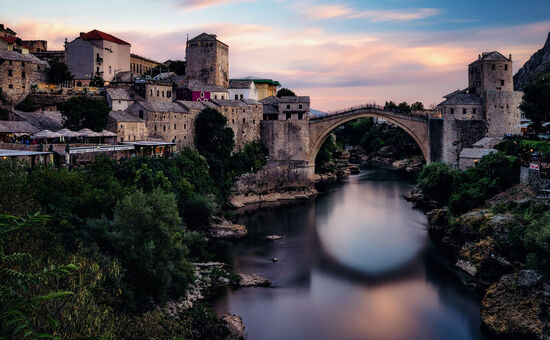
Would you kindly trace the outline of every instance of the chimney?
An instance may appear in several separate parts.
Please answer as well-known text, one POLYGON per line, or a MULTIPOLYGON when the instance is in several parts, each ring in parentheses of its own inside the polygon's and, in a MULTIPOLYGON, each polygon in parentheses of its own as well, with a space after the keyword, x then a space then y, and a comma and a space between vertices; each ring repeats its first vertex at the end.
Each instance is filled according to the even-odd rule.
POLYGON ((509 60, 512 61, 512 54, 509 54, 509 60))

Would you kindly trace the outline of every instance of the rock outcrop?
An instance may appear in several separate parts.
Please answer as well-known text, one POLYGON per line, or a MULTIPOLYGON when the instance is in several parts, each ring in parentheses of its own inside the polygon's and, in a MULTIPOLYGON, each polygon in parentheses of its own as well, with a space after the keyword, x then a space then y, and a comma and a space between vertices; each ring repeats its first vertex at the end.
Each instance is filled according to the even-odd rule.
POLYGON ((242 238, 246 236, 248 232, 246 226, 233 223, 225 219, 219 219, 212 224, 208 232, 208 235, 213 238, 222 239, 238 239, 242 238))
POLYGON ((522 270, 515 274, 504 275, 499 281, 488 288, 482 302, 481 311, 481 318, 484 329, 493 337, 501 339, 550 339, 550 332, 548 316, 550 285, 541 283, 541 276, 531 270, 522 270))
POLYGON ((266 278, 256 274, 247 274, 239 273, 238 276, 240 277, 239 286, 244 287, 254 287, 267 286, 271 285, 271 282, 266 278))
POLYGON ((229 330, 231 339, 246 339, 247 337, 245 333, 245 327, 241 317, 233 314, 227 313, 220 318, 226 323, 227 330, 229 330))
POLYGON ((521 90, 528 84, 533 81, 538 77, 543 74, 550 73, 550 32, 544 46, 534 54, 531 57, 523 66, 514 76, 514 90, 521 90))

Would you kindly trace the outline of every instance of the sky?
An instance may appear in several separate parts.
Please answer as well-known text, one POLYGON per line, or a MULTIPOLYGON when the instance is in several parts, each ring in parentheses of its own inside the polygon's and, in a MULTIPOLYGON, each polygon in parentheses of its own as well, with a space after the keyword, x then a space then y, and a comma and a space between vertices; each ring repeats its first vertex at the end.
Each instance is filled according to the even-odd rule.
POLYGON ((298 94, 311 96, 312 107, 321 110, 334 110, 367 103, 383 103, 387 100, 414 102, 421 101, 427 107, 441 102, 443 95, 467 86, 467 67, 481 52, 497 50, 507 56, 512 53, 514 73, 543 45, 550 31, 550 0, 499 1, 491 0, 342 0, 338 1, 310 0, 115 0, 108 1, 40 0, 32 1, 0 0, 0 22, 13 29, 23 39, 48 40, 48 49, 62 49, 64 40, 72 41, 82 32, 98 29, 130 42, 132 52, 162 62, 169 59, 185 59, 185 40, 204 32, 217 34, 219 40, 229 45, 230 79, 248 76, 270 78, 278 81, 298 94))

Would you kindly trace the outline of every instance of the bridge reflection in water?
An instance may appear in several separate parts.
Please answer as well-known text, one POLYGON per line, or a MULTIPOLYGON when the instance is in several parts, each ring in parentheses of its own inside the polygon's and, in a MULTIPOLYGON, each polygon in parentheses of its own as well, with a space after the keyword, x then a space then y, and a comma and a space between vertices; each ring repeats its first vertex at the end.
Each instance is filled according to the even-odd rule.
POLYGON ((273 280, 272 288, 247 288, 230 292, 214 305, 219 313, 230 312, 242 316, 250 339, 481 339, 479 328, 479 311, 475 293, 460 285, 456 276, 444 259, 429 240, 425 228, 426 220, 422 213, 413 209, 401 196, 413 185, 392 172, 374 170, 352 177, 342 185, 331 187, 328 193, 296 205, 268 208, 240 216, 238 221, 249 226, 250 236, 239 244, 227 244, 229 259, 237 271, 260 274, 273 280), (280 234, 284 239, 277 241, 266 241, 265 235, 280 234), (270 262, 273 257, 280 259, 277 263, 270 262))

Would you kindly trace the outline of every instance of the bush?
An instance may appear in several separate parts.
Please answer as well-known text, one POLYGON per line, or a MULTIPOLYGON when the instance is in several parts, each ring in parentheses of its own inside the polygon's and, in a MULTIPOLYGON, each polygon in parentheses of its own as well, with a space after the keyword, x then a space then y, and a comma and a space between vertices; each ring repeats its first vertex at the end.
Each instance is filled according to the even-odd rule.
POLYGON ((484 178, 476 182, 462 186, 460 189, 452 194, 449 200, 449 206, 452 212, 456 214, 464 213, 483 204, 486 198, 488 198, 493 191, 492 189, 495 184, 495 180, 491 180, 488 178, 484 178))
POLYGON ((62 104, 60 109, 63 119, 63 125, 72 130, 79 130, 84 128, 88 128, 94 131, 100 131, 104 129, 108 121, 109 107, 105 100, 95 99, 84 95, 72 97, 62 104))
POLYGON ((539 218, 532 220, 527 227, 525 235, 525 241, 526 249, 528 249, 527 258, 527 266, 547 276, 550 276, 550 211, 546 211, 539 218))
POLYGON ((458 175, 458 171, 453 169, 447 164, 440 162, 434 162, 425 166, 421 172, 418 179, 418 184, 428 199, 432 199, 444 205, 447 204, 455 188, 455 183, 458 175))

